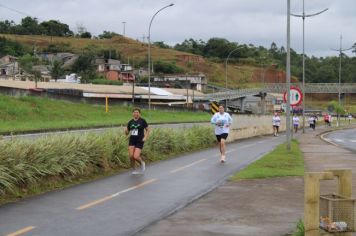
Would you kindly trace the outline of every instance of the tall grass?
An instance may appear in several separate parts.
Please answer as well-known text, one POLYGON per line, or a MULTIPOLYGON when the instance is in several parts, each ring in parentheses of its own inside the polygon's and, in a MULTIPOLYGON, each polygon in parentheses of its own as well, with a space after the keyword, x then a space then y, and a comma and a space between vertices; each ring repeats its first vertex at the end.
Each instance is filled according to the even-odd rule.
MULTIPOLYGON (((16 139, 9 141, 4 140, 0 142, 0 197, 11 195, 22 195, 24 191, 31 191, 31 186, 39 186, 44 185, 53 180, 59 181, 93 175, 106 172, 123 170, 129 168, 128 151, 127 153, 128 140, 123 133, 113 132, 108 132, 104 134, 93 134, 91 133, 82 135, 74 134, 70 134, 58 136, 52 136, 39 139, 35 141, 16 139)), ((171 157, 177 154, 193 150, 201 149, 211 146, 215 141, 211 127, 206 127, 197 126, 187 129, 154 129, 146 143, 142 154, 147 161, 150 162, 171 157)))

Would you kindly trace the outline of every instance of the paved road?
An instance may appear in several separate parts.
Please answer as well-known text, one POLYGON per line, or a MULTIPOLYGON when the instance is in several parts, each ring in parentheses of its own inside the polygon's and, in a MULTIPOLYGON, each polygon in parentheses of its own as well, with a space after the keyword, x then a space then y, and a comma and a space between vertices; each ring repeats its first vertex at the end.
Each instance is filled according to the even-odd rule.
MULTIPOLYGON (((98 128, 84 129, 79 130, 59 131, 48 132, 36 133, 22 134, 10 136, 11 135, 2 136, 2 139, 7 140, 9 140, 13 138, 17 138, 30 139, 34 140, 39 138, 41 137, 57 135, 62 135, 70 133, 74 134, 93 133, 102 133, 106 132, 110 130, 116 130, 121 133, 123 129, 123 125, 119 127, 98 128)), ((203 122, 199 123, 187 123, 165 124, 156 124, 150 125, 150 127, 155 128, 171 128, 175 129, 182 128, 187 128, 191 127, 195 125, 210 125, 210 123, 206 122, 203 122)))
POLYGON ((63 235, 110 236, 133 235, 149 225, 165 217, 215 188, 229 176, 260 157, 265 153, 272 150, 275 146, 285 140, 285 135, 278 137, 262 137, 245 140, 234 143, 228 145, 227 163, 219 164, 218 149, 214 148, 185 155, 169 160, 149 165, 144 176, 133 176, 128 172, 89 183, 45 194, 16 203, 8 204, 0 207, 0 235, 6 235, 12 233, 16 235, 49 236, 63 235))
POLYGON ((356 151, 356 129, 349 129, 345 130, 342 130, 330 133, 331 134, 325 135, 326 140, 335 143, 340 146, 345 147, 354 151, 356 151))

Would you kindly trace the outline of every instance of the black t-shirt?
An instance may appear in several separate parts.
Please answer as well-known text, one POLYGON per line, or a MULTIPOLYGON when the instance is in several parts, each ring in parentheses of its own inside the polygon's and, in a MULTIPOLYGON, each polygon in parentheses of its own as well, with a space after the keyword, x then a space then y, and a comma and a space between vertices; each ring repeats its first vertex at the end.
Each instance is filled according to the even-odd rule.
POLYGON ((138 141, 142 141, 142 140, 144 137, 144 131, 148 126, 147 121, 146 123, 145 119, 140 118, 137 120, 133 120, 135 119, 130 120, 127 125, 127 129, 129 130, 130 134, 130 140, 138 141))

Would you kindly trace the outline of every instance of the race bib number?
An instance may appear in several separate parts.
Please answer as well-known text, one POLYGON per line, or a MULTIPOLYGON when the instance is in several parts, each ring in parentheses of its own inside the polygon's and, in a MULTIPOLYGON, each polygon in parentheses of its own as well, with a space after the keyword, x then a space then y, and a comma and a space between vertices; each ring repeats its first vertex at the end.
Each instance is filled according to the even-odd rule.
POLYGON ((133 136, 137 136, 138 134, 138 129, 135 129, 131 131, 131 135, 133 136))

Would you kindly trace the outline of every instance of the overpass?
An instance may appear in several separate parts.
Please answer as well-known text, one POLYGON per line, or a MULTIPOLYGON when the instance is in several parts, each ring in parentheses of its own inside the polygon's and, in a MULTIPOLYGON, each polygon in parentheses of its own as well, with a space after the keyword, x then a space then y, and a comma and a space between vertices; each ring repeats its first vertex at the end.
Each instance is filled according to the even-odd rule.
MULTIPOLYGON (((286 83, 266 83, 264 87, 259 88, 239 89, 208 94, 202 99, 209 101, 213 101, 234 100, 243 98, 247 96, 259 96, 263 97, 267 93, 284 93, 286 90, 286 83)), ((338 83, 305 83, 305 93, 316 93, 331 94, 335 94, 339 93, 339 89, 341 94, 349 93, 356 93, 356 83, 343 83, 339 85, 338 83)), ((300 83, 291 83, 291 86, 293 86, 301 88, 302 84, 300 83)))

